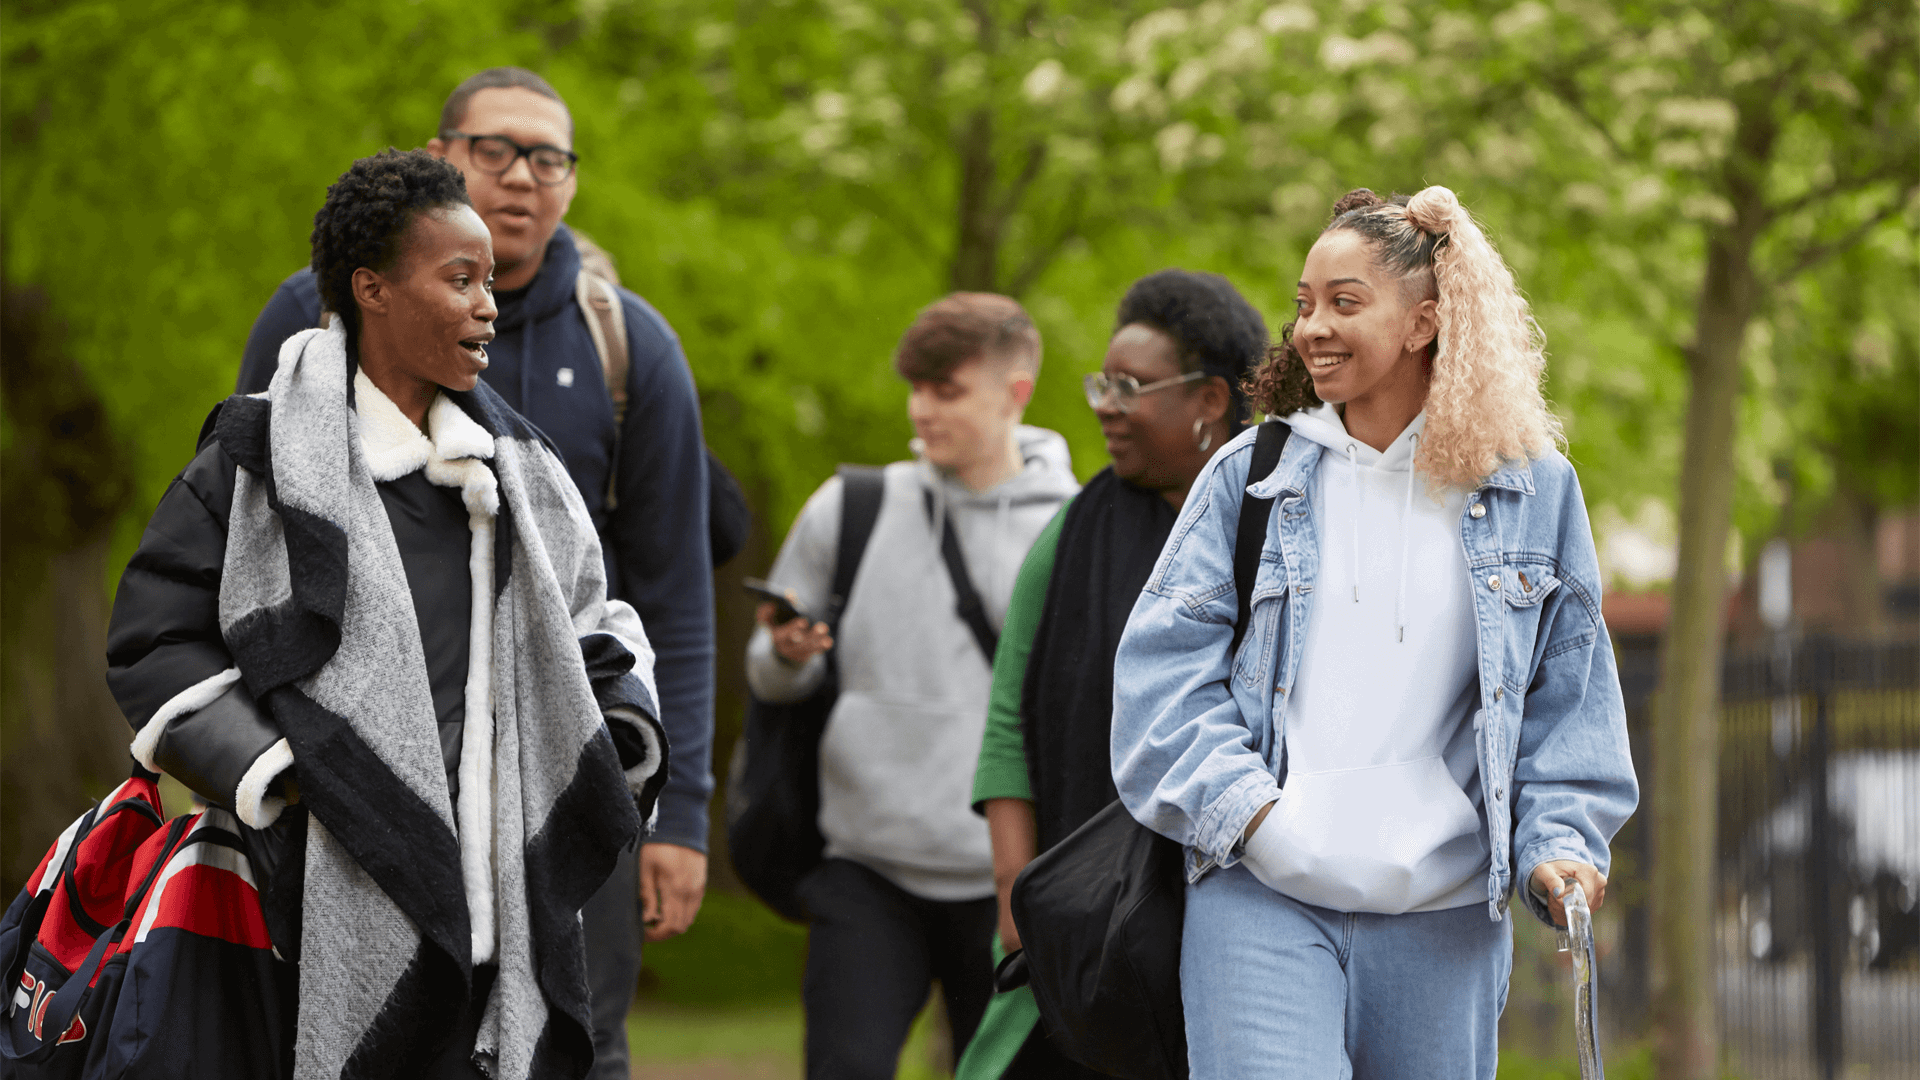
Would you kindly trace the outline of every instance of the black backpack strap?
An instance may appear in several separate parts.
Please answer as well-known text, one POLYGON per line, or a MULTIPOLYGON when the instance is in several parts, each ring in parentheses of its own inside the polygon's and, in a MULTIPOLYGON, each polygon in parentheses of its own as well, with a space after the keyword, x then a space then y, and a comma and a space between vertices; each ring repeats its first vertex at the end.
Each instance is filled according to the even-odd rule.
MULTIPOLYGON (((956 593, 956 612, 967 625, 991 668, 997 648, 998 636, 987 616, 983 602, 972 584, 951 518, 947 517, 942 521, 941 554, 956 593)), ((924 505, 930 524, 935 516, 935 496, 931 490, 923 488, 924 505)))
POLYGON ((825 621, 835 630, 848 602, 852 585, 878 516, 884 490, 883 468, 869 466, 843 465, 837 470, 843 484, 841 525, 832 587, 825 621))
MULTIPOLYGON (((1266 534, 1271 498, 1259 498, 1250 493, 1243 494, 1236 536, 1233 564, 1237 603, 1234 630, 1229 652, 1229 664, 1237 653, 1249 623, 1252 594, 1266 534)), ((1251 487, 1271 474, 1276 467, 1291 431, 1289 426, 1279 420, 1267 420, 1259 426, 1246 484, 1251 487)))

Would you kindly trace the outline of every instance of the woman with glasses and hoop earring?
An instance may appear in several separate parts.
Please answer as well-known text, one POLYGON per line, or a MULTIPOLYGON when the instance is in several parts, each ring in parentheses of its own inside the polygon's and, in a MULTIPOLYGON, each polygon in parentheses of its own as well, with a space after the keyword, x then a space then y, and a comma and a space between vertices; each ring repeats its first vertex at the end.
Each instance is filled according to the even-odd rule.
MULTIPOLYGON (((1241 385, 1267 351, 1264 320, 1224 277, 1167 269, 1135 282, 1120 303, 1102 368, 1084 377, 1088 403, 1098 415, 1112 461, 1053 520, 1035 542, 1018 576, 995 661, 990 711, 973 793, 975 809, 988 817, 993 847, 1001 948, 1007 954, 1022 947, 1007 904, 1013 881, 1024 866, 1117 798, 1108 757, 1113 660, 1121 632, 1196 477, 1214 452, 1244 427, 1246 408, 1241 385)), ((997 994, 956 1072, 959 1080, 1099 1076, 1061 1056, 1042 1035, 1030 990, 1024 987, 997 994)))

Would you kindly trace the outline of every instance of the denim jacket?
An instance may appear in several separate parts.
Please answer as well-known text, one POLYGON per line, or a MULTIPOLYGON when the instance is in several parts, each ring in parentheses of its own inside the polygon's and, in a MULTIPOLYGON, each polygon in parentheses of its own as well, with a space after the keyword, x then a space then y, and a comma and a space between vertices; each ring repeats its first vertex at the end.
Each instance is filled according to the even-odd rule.
MULTIPOLYGON (((1298 671, 1318 575, 1319 556, 1311 495, 1323 448, 1304 437, 1289 439, 1275 472, 1249 489, 1253 429, 1225 445, 1199 475, 1127 625, 1115 658, 1112 765, 1119 797, 1142 824, 1187 846, 1188 881, 1237 861, 1242 831, 1260 808, 1277 797, 1284 782, 1284 698, 1298 671), (1236 612, 1233 554, 1242 494, 1273 498, 1244 641, 1228 663, 1236 612)), ((1509 888, 1547 860, 1571 860, 1609 869, 1608 842, 1634 810, 1638 799, 1615 660, 1601 615, 1599 569, 1587 514, 1574 470, 1562 455, 1551 452, 1500 470, 1469 496, 1459 524, 1473 593, 1481 692, 1473 721, 1491 852, 1489 918, 1504 918, 1509 888)), ((1524 886, 1519 892, 1536 916, 1549 921, 1543 902, 1524 886)))

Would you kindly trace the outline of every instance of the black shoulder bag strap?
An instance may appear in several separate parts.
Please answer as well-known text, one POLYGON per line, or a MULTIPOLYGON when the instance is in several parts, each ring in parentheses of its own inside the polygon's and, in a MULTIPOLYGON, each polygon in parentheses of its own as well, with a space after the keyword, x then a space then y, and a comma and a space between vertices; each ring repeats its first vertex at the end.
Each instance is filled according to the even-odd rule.
POLYGON ((846 607, 853 581, 876 522, 884 490, 883 469, 874 466, 842 465, 838 471, 843 484, 841 525, 835 564, 834 576, 825 619, 831 630, 837 632, 839 620, 846 607))
MULTIPOLYGON (((951 518, 947 517, 942 521, 941 554, 956 593, 956 612, 967 625, 991 669, 997 648, 998 636, 987 616, 984 605, 970 579, 951 518)), ((930 525, 935 515, 935 495, 930 489, 922 488, 924 504, 930 525)))
MULTIPOLYGON (((1272 498, 1258 498, 1249 492, 1243 495, 1237 529, 1233 563, 1237 602, 1235 625, 1229 655, 1230 664, 1236 655, 1249 623, 1252 594, 1261 554, 1264 546, 1272 498)), ((1280 420, 1268 420, 1259 426, 1247 479, 1248 488, 1268 477, 1277 466, 1290 432, 1290 427, 1280 420)))

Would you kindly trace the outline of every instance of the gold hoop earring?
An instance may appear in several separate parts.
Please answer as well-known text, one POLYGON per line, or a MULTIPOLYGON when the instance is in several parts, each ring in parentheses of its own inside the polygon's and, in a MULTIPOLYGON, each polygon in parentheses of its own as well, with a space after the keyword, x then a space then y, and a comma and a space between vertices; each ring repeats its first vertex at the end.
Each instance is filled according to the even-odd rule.
POLYGON ((1209 450, 1211 443, 1211 431, 1206 431, 1203 436, 1202 430, 1206 423, 1204 419, 1197 418, 1193 428, 1193 434, 1199 450, 1203 452, 1209 450))

